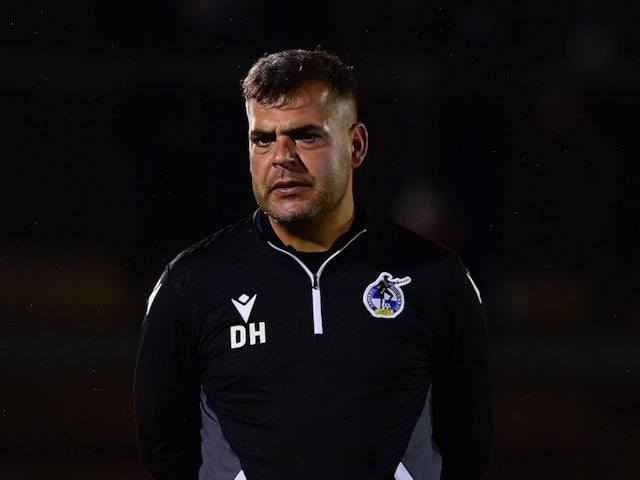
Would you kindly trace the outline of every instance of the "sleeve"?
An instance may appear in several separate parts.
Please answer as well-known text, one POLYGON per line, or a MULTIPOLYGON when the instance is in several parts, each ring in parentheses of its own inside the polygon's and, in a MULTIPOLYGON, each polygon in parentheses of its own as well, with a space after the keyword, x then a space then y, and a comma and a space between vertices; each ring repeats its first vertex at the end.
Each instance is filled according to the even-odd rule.
POLYGON ((485 313, 479 292, 465 267, 460 263, 450 277, 445 295, 444 315, 439 344, 434 364, 433 389, 433 418, 434 438, 443 458, 441 480, 477 480, 484 477, 491 462, 493 443, 493 378, 485 313))
POLYGON ((138 350, 134 380, 135 425, 138 450, 141 462, 154 478, 160 480, 196 480, 201 462, 200 443, 200 428, 201 424, 199 404, 200 377, 196 359, 191 346, 188 320, 180 310, 169 280, 168 268, 158 282, 148 300, 138 350))

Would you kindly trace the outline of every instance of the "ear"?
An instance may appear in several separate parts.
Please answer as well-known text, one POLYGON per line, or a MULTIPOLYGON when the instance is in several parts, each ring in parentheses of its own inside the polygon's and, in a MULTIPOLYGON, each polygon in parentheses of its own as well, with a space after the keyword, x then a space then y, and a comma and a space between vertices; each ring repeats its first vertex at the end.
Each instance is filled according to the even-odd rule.
POLYGON ((360 166, 364 160, 368 149, 368 132, 365 126, 362 122, 356 122, 351 127, 351 148, 352 152, 351 157, 352 170, 360 166))

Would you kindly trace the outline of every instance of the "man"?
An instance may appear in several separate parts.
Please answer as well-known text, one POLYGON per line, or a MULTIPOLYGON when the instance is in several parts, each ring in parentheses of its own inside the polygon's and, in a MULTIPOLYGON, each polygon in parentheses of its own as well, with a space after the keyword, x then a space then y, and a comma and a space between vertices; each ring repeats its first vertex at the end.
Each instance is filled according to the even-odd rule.
POLYGON ((491 381, 487 333, 479 295, 457 255, 397 225, 376 218, 353 198, 353 171, 364 161, 368 144, 367 130, 357 117, 356 85, 350 70, 336 57, 324 51, 289 50, 259 58, 243 81, 249 136, 249 155, 253 189, 259 210, 188 249, 168 265, 148 301, 136 368, 135 389, 137 438, 142 462, 156 479, 248 480, 303 480, 480 479, 489 466, 492 442, 491 381))

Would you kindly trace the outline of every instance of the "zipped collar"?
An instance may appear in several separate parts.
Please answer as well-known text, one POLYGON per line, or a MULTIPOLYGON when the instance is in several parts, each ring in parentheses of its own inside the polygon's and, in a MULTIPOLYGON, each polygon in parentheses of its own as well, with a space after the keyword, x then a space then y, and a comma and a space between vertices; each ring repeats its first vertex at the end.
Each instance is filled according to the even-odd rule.
POLYGON ((310 282, 312 308, 313 326, 314 335, 322 335, 324 331, 321 294, 321 276, 326 266, 361 236, 365 234, 367 221, 369 217, 368 212, 361 206, 357 206, 354 220, 348 232, 339 237, 329 250, 323 253, 323 261, 314 273, 300 258, 300 252, 296 252, 293 248, 284 246, 272 229, 266 214, 258 209, 253 215, 253 220, 256 226, 260 240, 273 249, 289 257, 299 265, 309 278, 310 282))
MULTIPOLYGON (((327 252, 329 255, 334 252, 341 249, 362 233, 367 230, 370 222, 371 214, 365 206, 361 202, 356 199, 355 204, 355 213, 354 220, 349 230, 338 238, 327 252)), ((299 253, 291 247, 285 245, 274 232, 267 215, 259 208, 254 211, 252 216, 252 220, 257 229, 259 238, 263 242, 272 244, 295 255, 299 253)))

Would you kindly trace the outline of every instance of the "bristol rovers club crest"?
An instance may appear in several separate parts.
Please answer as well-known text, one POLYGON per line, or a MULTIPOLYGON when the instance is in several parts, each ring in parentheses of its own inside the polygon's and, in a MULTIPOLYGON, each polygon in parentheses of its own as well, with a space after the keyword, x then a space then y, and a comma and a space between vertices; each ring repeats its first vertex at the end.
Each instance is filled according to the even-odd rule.
POLYGON ((403 292, 401 287, 411 282, 411 278, 408 276, 401 278, 394 278, 389 272, 382 272, 377 279, 366 287, 363 296, 363 303, 371 315, 377 318, 394 318, 400 314, 404 308, 405 301, 403 292))

